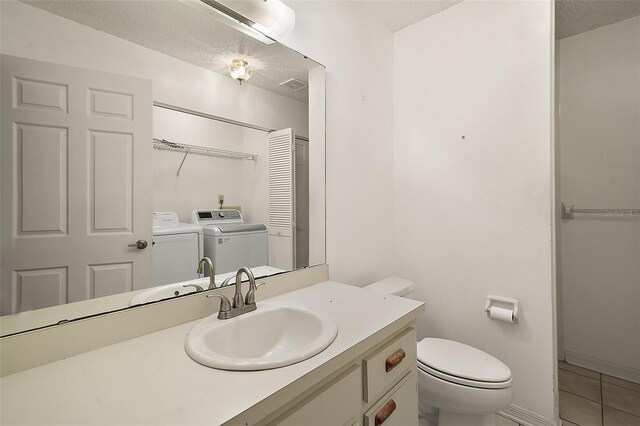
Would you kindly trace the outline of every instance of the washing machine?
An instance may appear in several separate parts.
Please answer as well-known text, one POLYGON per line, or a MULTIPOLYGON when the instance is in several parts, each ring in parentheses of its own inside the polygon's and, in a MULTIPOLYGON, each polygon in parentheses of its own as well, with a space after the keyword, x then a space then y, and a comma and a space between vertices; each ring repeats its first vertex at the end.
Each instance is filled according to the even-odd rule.
POLYGON ((153 212, 152 266, 152 285, 156 286, 198 278, 198 274, 196 272, 199 260, 203 257, 204 247, 203 231, 201 226, 188 223, 180 223, 176 212, 171 211, 167 212, 153 212))
POLYGON ((215 209, 213 210, 197 210, 192 212, 191 223, 202 226, 204 237, 204 255, 210 258, 214 263, 217 274, 236 271, 241 267, 245 266, 251 268, 268 264, 268 245, 267 228, 264 224, 244 222, 240 210, 230 209, 215 209))

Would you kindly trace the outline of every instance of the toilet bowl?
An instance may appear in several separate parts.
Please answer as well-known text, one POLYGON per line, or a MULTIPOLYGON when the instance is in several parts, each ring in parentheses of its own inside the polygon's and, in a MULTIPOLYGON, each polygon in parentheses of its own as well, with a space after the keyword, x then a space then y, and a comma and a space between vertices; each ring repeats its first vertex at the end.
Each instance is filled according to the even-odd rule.
MULTIPOLYGON (((510 369, 498 359, 476 348, 450 340, 434 338, 426 338, 417 343, 419 412, 420 426, 495 426, 495 413, 505 408, 511 403, 512 397, 511 383, 512 379, 510 369)), ((364 287, 371 290, 382 293, 403 296, 414 289, 412 281, 391 277, 364 287)))
MULTIPOLYGON (((439 408, 438 426, 495 426, 495 413, 507 407, 512 399, 511 372, 505 364, 488 354, 470 346, 458 342, 442 339, 426 338, 417 343, 419 403, 421 413, 430 411, 431 407, 439 408)), ((420 416, 423 425, 429 425, 424 416, 420 416)))

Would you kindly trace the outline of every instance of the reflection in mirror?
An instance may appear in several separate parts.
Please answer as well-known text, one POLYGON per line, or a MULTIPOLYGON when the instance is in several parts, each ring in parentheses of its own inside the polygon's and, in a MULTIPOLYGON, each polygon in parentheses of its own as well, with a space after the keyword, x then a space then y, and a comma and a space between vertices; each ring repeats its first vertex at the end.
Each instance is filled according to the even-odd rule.
POLYGON ((196 273, 199 260, 206 255, 214 262, 214 283, 217 288, 241 266, 250 266, 257 278, 324 262, 324 67, 279 43, 266 44, 215 19, 192 1, 175 0, 159 2, 135 1, 2 1, 2 212, 1 331, 3 335, 209 289, 209 269, 196 273), (251 69, 249 79, 234 80, 228 70, 235 58, 245 61, 251 69))

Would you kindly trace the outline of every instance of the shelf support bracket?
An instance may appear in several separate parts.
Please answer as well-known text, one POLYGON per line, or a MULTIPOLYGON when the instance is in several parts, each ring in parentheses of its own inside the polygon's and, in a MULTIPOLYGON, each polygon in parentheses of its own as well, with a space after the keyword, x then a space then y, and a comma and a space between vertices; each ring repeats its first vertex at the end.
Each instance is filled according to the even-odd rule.
POLYGON ((190 153, 186 152, 185 152, 184 156, 176 173, 176 176, 179 176, 182 168, 187 156, 190 153))

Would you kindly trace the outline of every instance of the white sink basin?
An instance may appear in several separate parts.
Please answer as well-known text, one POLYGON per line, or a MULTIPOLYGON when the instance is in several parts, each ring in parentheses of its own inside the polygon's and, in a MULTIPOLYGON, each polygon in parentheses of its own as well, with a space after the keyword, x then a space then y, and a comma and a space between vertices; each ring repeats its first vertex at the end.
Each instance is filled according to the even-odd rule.
POLYGON ((206 366, 228 370, 265 370, 289 365, 309 358, 321 352, 333 342, 338 332, 336 323, 328 316, 299 305, 289 305, 272 301, 259 302, 256 310, 231 319, 219 320, 215 314, 199 322, 188 335, 185 345, 186 352, 195 361, 206 366))

